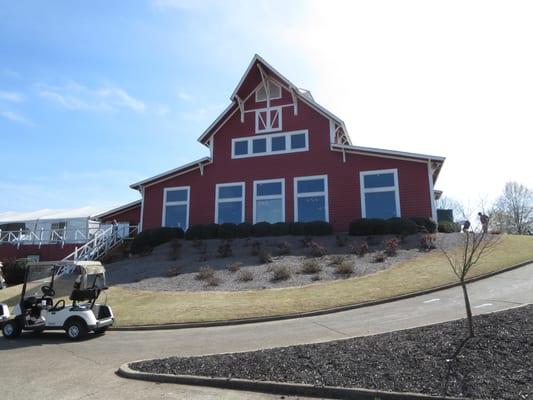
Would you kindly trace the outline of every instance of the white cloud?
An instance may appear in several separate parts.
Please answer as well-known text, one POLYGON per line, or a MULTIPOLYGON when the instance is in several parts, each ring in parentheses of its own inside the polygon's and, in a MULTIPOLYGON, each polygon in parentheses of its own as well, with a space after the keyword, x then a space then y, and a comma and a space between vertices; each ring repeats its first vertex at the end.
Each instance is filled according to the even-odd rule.
POLYGON ((72 82, 62 86, 52 86, 44 84, 37 85, 37 92, 40 97, 55 103, 69 110, 92 111, 117 111, 123 109, 129 110, 137 113, 141 113, 145 111, 147 107, 145 103, 129 94, 123 89, 113 86, 107 86, 95 88, 89 88, 76 82, 72 82))
POLYGON ((8 120, 28 126, 34 126, 35 124, 30 120, 23 116, 18 113, 8 110, 0 110, 0 116, 8 120))
POLYGON ((24 101, 24 96, 22 93, 9 91, 0 90, 0 101, 3 101, 15 103, 20 103, 24 101))
POLYGON ((188 93, 182 90, 180 90, 177 94, 178 99, 185 101, 189 101, 192 100, 192 96, 188 93))

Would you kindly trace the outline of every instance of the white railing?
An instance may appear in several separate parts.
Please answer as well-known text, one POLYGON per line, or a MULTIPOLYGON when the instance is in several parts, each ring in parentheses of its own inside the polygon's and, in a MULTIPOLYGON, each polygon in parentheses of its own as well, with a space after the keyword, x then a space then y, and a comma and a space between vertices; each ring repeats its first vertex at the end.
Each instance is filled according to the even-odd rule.
POLYGON ((85 243, 91 236, 88 229, 47 229, 41 228, 36 231, 28 229, 20 229, 16 231, 10 231, 0 230, 0 244, 4 243, 15 244, 18 248, 22 245, 30 244, 31 245, 37 245, 40 247, 44 244, 61 244, 62 247, 66 243, 85 243))
POLYGON ((118 226, 112 225, 106 229, 98 232, 92 239, 80 247, 76 247, 74 252, 66 256, 63 260, 68 261, 66 260, 78 261, 82 260, 86 261, 93 260, 97 260, 107 253, 109 251, 123 242, 124 238, 133 236, 137 231, 137 226, 130 226, 127 235, 124 235, 122 231, 118 229, 118 226))

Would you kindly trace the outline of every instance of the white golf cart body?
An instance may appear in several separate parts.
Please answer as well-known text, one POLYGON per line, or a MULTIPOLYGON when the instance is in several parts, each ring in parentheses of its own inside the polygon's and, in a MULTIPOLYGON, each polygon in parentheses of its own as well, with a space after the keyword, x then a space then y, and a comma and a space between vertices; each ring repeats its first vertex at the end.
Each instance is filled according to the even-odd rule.
POLYGON ((21 330, 35 331, 40 332, 46 330, 65 330, 69 338, 76 339, 83 337, 88 332, 102 333, 114 323, 114 316, 110 307, 105 304, 96 304, 96 300, 105 289, 105 268, 100 262, 92 261, 60 261, 58 262, 43 262, 29 263, 22 291, 20 302, 14 307, 12 318, 8 315, 2 323, 4 337, 17 337, 21 330), (67 298, 73 301, 69 305, 67 298))

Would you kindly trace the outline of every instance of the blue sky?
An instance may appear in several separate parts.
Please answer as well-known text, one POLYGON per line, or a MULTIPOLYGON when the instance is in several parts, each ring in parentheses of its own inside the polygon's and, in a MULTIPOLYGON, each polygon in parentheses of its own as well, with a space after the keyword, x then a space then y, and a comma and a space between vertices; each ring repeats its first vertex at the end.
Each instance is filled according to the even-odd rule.
POLYGON ((525 2, 506 7, 496 2, 398 2, 232 1, 145 0, 128 2, 112 1, 71 2, 5 1, 0 7, 0 141, 2 172, 0 179, 0 213, 87 207, 97 210, 137 199, 139 194, 128 188, 128 184, 206 155, 207 151, 195 140, 229 102, 228 98, 254 54, 258 53, 297 84, 312 91, 315 99, 346 121, 354 144, 448 156, 439 184, 448 194, 473 201, 482 197, 494 197, 506 180, 515 179, 533 187, 533 180, 526 162, 532 151, 515 143, 531 136, 532 76, 532 49, 531 6, 525 2), (471 166, 484 165, 482 171, 471 166))

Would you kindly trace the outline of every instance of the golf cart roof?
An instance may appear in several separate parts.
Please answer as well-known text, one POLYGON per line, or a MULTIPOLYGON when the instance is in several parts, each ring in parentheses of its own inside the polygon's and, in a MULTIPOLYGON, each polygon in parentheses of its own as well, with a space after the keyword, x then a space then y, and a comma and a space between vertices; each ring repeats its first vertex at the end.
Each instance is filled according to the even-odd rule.
POLYGON ((43 268, 55 266, 72 267, 76 267, 80 268, 82 274, 88 275, 105 273, 105 267, 98 261, 48 261, 44 262, 29 262, 28 265, 29 268, 43 268))

